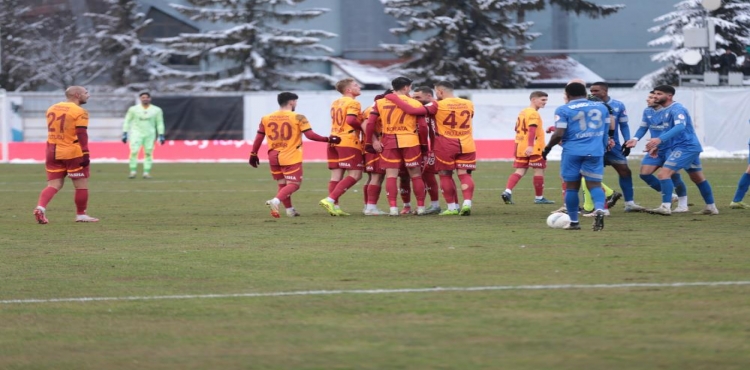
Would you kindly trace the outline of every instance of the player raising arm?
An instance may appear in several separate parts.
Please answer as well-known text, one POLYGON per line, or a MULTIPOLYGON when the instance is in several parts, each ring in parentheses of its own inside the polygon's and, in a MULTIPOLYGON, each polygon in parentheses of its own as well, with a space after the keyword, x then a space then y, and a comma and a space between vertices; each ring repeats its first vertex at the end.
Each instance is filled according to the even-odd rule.
POLYGON ((302 156, 302 134, 310 140, 335 144, 340 143, 341 139, 336 136, 324 137, 314 133, 305 115, 295 113, 298 97, 295 93, 283 92, 278 95, 277 99, 280 109, 270 114, 262 117, 249 159, 249 164, 256 169, 260 163, 257 153, 263 141, 267 136, 268 142, 268 157, 272 178, 278 182, 278 191, 276 197, 266 202, 272 217, 279 218, 279 204, 283 202, 288 217, 300 216, 293 207, 291 201, 291 195, 299 189, 303 178, 302 156))

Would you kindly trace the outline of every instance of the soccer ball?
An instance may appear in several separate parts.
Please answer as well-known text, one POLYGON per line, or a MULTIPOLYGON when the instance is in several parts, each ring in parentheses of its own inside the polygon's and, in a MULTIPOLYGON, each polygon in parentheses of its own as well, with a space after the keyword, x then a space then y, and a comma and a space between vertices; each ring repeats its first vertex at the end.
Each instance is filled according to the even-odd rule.
POLYGON ((568 214, 564 213, 552 213, 547 219, 547 225, 552 228, 559 229, 566 227, 570 224, 571 220, 568 214))

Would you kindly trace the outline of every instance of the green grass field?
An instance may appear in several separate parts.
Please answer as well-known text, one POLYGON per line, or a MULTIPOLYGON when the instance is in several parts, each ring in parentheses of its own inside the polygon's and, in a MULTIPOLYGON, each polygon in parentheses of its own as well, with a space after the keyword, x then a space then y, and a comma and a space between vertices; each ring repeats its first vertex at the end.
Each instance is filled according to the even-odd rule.
MULTIPOLYGON (((738 179, 747 164, 745 160, 703 160, 721 212, 719 216, 624 214, 619 203, 600 234, 590 231, 590 219, 583 219, 584 230, 573 232, 549 229, 544 220, 560 202, 557 162, 548 170, 546 195, 558 204, 534 206, 530 176, 523 179, 514 193, 515 205, 504 205, 499 197, 512 170, 510 163, 480 163, 473 212, 471 217, 361 217, 361 184, 340 201, 353 217, 331 218, 316 203, 325 196, 329 174, 322 164, 305 164, 305 181, 293 200, 302 217, 272 219, 263 203, 276 193, 266 165, 256 170, 244 164, 155 164, 153 180, 127 180, 127 164, 93 164, 89 213, 102 221, 95 224, 74 224, 73 190, 70 181, 48 207, 49 225, 37 225, 31 213, 45 181, 43 165, 0 165, 0 369, 747 369, 750 365, 750 285, 665 286, 674 282, 750 282, 750 211, 728 209, 738 179), (402 292, 272 295, 281 292, 378 290, 408 289, 402 292), (524 285, 605 284, 600 287, 523 289, 524 285), (465 288, 503 286, 500 290, 407 291, 435 287, 465 288), (119 300, 30 302, 23 300, 110 297, 119 300), (269 293, 229 298, 227 294, 269 293), (615 286, 651 283, 655 286, 615 286)), ((636 200, 647 208, 659 205, 659 195, 635 176, 636 200)), ((704 204, 695 186, 688 182, 692 210, 699 211, 704 204)), ((606 182, 619 189, 614 171, 608 168, 606 182)))

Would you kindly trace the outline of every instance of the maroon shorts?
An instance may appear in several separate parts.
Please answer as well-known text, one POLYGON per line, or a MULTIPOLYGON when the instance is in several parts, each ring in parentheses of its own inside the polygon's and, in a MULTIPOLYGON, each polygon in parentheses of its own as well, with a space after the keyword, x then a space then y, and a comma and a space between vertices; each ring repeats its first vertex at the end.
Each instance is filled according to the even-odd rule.
POLYGON ((516 157, 513 164, 513 168, 533 168, 546 169, 546 160, 540 155, 533 155, 529 157, 516 157))
POLYGON ((384 149, 380 154, 380 167, 386 169, 400 169, 402 162, 405 167, 419 167, 420 165, 422 154, 419 146, 415 146, 413 147, 404 148, 384 149))
POLYGON ((301 162, 289 165, 281 165, 278 160, 278 151, 276 155, 269 155, 269 163, 272 176, 274 180, 278 180, 285 179, 288 181, 297 182, 302 182, 303 176, 303 168, 301 162))
POLYGON ((380 166, 380 157, 378 153, 366 153, 364 157, 365 159, 365 172, 375 174, 384 174, 385 170, 380 166))
POLYGON ((422 170, 423 175, 437 174, 437 171, 435 167, 436 160, 433 153, 433 157, 427 156, 426 155, 423 159, 422 170))
POLYGON ((436 140, 435 151, 435 169, 438 171, 448 171, 460 169, 469 170, 476 170, 476 152, 466 153, 461 153, 460 141, 457 139, 450 139, 443 137, 438 137, 436 140))
MULTIPOLYGON (((358 148, 346 147, 335 147, 337 154, 338 160, 337 165, 338 166, 334 168, 339 168, 347 170, 364 170, 364 162, 362 152, 362 150, 358 148)), ((331 164, 329 161, 329 169, 331 168, 331 164)))
POLYGON ((332 145, 328 145, 327 148, 327 155, 328 169, 330 170, 339 168, 338 163, 339 163, 338 154, 336 147, 332 145))
POLYGON ((70 159, 58 160, 54 159, 54 153, 48 152, 46 157, 45 164, 47 176, 47 180, 61 179, 68 176, 72 179, 83 178, 89 178, 90 171, 89 170, 89 166, 83 167, 80 164, 84 157, 79 157, 70 159))

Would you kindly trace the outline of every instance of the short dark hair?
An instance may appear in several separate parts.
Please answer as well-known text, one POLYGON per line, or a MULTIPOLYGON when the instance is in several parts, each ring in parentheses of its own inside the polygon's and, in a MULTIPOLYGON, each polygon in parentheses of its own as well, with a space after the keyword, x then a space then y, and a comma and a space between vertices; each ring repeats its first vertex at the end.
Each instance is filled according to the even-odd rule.
POLYGON ((595 82, 590 86, 600 86, 604 88, 606 90, 608 90, 609 87, 607 83, 602 81, 597 81, 599 82, 595 82))
POLYGON ((140 96, 147 95, 149 97, 151 97, 151 94, 149 92, 145 91, 138 94, 140 95, 137 96, 142 97, 140 96))
POLYGON ((451 82, 443 80, 444 81, 438 81, 435 85, 436 89, 438 87, 442 87, 448 90, 452 90, 451 91, 454 89, 454 85, 451 82))
POLYGON ((530 95, 530 99, 541 97, 548 97, 548 95, 546 92, 542 91, 533 91, 530 95))
POLYGON ((672 95, 674 95, 676 92, 675 88, 669 85, 661 85, 654 88, 654 91, 658 91, 666 93, 672 95))
POLYGON ((412 84, 412 80, 408 78, 402 76, 396 78, 391 82, 393 90, 399 90, 407 86, 413 85, 412 84))
POLYGON ((587 93, 585 85, 576 82, 568 84, 565 88, 565 92, 568 97, 586 97, 587 93))
POLYGON ((298 100, 298 95, 294 93, 290 92, 283 92, 277 95, 277 101, 279 105, 280 106, 284 106, 289 102, 293 100, 298 100))
POLYGON ((652 90, 648 93, 651 94, 652 94, 656 91, 652 90))
POLYGON ((433 95, 433 91, 430 87, 426 86, 420 86, 418 87, 413 89, 412 91, 414 92, 418 92, 427 94, 431 96, 433 95))

